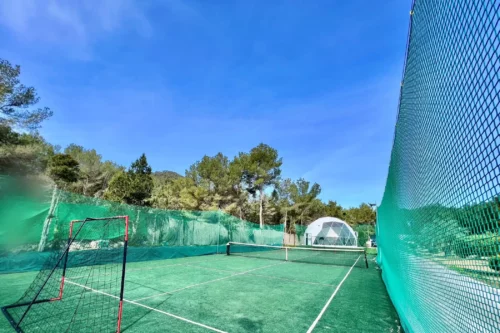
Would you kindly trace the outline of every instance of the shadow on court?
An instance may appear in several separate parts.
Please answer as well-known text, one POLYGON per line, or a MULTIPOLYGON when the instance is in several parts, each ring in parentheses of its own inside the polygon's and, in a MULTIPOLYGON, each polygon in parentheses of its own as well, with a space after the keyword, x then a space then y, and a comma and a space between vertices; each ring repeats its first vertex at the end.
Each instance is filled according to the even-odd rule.
MULTIPOLYGON (((397 315, 388 297, 377 269, 288 262, 255 258, 219 255, 214 255, 127 264, 125 298, 122 327, 122 332, 232 332, 291 332, 304 333, 310 330, 317 332, 398 332, 399 328, 397 315), (335 295, 319 320, 312 326, 334 293, 335 295)), ((4 304, 14 301, 32 280, 33 273, 0 275, 0 283, 14 286, 10 291, 3 290, 0 298, 4 304)), ((2 317, 0 332, 10 332, 11 328, 2 317)))

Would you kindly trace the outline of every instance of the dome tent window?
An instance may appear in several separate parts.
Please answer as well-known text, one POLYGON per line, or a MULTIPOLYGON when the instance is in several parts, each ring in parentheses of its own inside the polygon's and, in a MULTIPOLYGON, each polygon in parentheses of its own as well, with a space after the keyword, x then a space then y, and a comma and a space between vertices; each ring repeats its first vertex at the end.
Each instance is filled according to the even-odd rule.
POLYGON ((326 247, 357 247, 358 243, 357 234, 346 222, 334 217, 322 217, 309 224, 305 232, 306 236, 302 245, 326 247))

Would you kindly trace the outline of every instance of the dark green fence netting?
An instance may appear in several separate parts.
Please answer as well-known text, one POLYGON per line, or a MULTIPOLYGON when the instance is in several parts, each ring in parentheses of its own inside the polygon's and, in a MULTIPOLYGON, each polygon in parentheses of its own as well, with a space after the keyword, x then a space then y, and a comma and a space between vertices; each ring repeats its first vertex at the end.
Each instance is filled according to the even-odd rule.
POLYGON ((449 1, 416 0, 413 4, 405 67, 400 96, 399 111, 388 176, 382 203, 378 210, 377 239, 379 248, 378 259, 387 288, 406 332, 500 332, 500 58, 500 5, 498 1, 461 0, 449 1))
MULTIPOLYGON (((21 181, 2 176, 0 184, 0 273, 17 272, 40 269, 48 252, 58 250, 66 244, 69 232, 69 221, 93 218, 129 215, 129 236, 127 261, 131 262, 221 253, 225 253, 225 245, 230 241, 246 243, 272 245, 281 245, 283 241, 283 225, 266 225, 261 229, 257 224, 240 219, 220 211, 172 211, 118 204, 99 199, 87 197, 47 187, 31 186, 25 180, 21 181)), ((110 234, 106 236, 111 240, 116 236, 110 234)))
POLYGON ((357 225, 353 227, 354 230, 357 234, 358 241, 357 242, 360 247, 366 246, 367 241, 371 239, 371 236, 375 235, 375 228, 373 225, 369 224, 365 224, 361 225, 357 225))
POLYGON ((308 226, 296 224, 294 226, 295 233, 297 237, 298 243, 299 244, 305 245, 306 241, 306 236, 305 232, 308 226))

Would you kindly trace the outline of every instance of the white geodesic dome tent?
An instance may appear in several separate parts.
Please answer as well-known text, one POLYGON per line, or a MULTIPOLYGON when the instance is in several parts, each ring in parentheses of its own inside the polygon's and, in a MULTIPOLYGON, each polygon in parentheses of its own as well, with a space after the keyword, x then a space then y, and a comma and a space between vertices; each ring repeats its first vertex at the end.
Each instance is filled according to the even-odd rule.
POLYGON ((322 217, 309 224, 306 230, 303 245, 307 245, 327 247, 358 247, 357 241, 358 242, 357 234, 346 222, 334 217, 322 217))

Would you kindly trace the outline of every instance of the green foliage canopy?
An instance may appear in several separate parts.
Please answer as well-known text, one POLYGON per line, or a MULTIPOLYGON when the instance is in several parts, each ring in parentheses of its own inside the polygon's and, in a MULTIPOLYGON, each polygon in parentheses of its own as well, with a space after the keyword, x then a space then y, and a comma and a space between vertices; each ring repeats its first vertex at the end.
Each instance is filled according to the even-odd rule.
POLYGON ((281 172, 282 159, 279 158, 277 150, 265 144, 261 143, 256 147, 251 149, 250 153, 240 153, 236 163, 242 167, 242 179, 246 186, 246 190, 251 194, 255 196, 258 191, 259 195, 260 205, 259 210, 259 222, 262 228, 264 221, 263 208, 265 197, 265 189, 269 186, 274 186, 279 179, 281 172))
POLYGON ((21 71, 18 65, 14 66, 6 60, 0 59, 0 122, 6 124, 12 125, 21 128, 31 130, 37 129, 44 120, 52 116, 52 112, 48 107, 33 109, 28 109, 38 103, 40 99, 38 96, 34 87, 27 87, 20 82, 19 77, 21 71))
POLYGON ((153 185, 152 170, 147 161, 145 154, 142 154, 138 159, 131 164, 131 166, 127 172, 119 171, 112 177, 104 196, 108 200, 126 203, 136 205, 150 205, 150 199, 153 189, 153 185))
POLYGON ((102 162, 102 156, 97 153, 95 149, 86 149, 83 147, 75 144, 71 144, 63 151, 73 157, 79 164, 80 172, 79 181, 72 185, 71 190, 74 192, 89 196, 96 196, 100 197, 102 193, 107 187, 114 174, 123 169, 114 163, 107 161, 102 162))
POLYGON ((68 183, 77 182, 79 175, 79 166, 78 162, 71 157, 71 155, 65 154, 56 154, 49 160, 49 175, 57 182, 63 182, 68 183))

